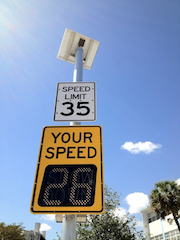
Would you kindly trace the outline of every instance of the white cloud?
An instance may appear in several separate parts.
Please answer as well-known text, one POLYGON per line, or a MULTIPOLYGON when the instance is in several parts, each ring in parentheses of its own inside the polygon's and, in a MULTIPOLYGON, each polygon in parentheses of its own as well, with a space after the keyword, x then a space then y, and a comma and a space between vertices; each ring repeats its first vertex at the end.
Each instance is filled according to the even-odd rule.
POLYGON ((121 146, 121 150, 122 149, 126 150, 133 154, 137 154, 141 152, 144 152, 145 154, 149 154, 155 150, 156 149, 158 149, 162 147, 162 145, 160 144, 155 144, 149 141, 145 141, 147 142, 140 142, 136 143, 130 142, 126 142, 121 146))
POLYGON ((130 214, 134 214, 140 212, 141 209, 149 204, 149 200, 148 195, 145 194, 140 192, 134 192, 136 193, 129 194, 125 199, 127 203, 129 206, 129 210, 128 210, 130 214))
POLYGON ((55 214, 47 214, 45 215, 41 215, 41 218, 47 221, 54 221, 55 219, 55 214))
POLYGON ((121 207, 117 208, 116 209, 114 212, 115 216, 116 216, 120 218, 125 217, 127 214, 127 210, 121 207))
POLYGON ((51 228, 48 224, 44 223, 42 223, 40 229, 40 231, 47 231, 51 229, 51 228))

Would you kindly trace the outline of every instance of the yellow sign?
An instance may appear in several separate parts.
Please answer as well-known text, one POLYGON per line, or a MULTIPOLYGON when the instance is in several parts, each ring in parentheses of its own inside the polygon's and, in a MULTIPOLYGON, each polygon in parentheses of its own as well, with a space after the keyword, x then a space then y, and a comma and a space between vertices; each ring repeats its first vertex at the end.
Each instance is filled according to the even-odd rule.
POLYGON ((104 197, 103 174, 102 145, 102 128, 99 126, 48 126, 43 129, 38 161, 36 171, 34 186, 32 196, 30 211, 34 214, 49 213, 82 214, 101 214, 104 210, 104 197))

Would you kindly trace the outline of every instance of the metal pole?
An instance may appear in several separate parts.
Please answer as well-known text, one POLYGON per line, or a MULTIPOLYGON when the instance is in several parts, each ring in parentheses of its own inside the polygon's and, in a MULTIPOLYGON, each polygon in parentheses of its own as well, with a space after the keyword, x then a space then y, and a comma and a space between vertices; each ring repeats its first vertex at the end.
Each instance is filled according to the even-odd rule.
POLYGON ((63 215, 62 230, 62 240, 76 240, 76 215, 63 215))
MULTIPOLYGON (((76 240, 76 221, 77 215, 63 215, 63 219, 62 234, 62 240, 76 240)), ((83 72, 83 49, 82 47, 78 47, 76 51, 75 58, 74 70, 73 75, 73 82, 82 82, 83 72)), ((70 125, 81 125, 81 122, 70 122, 70 125)))
MULTIPOLYGON (((73 82, 82 82, 83 78, 83 49, 82 47, 78 47, 76 51, 75 58, 74 68, 73 77, 73 82)), ((81 122, 70 122, 70 125, 81 125, 81 122)))
POLYGON ((82 47, 78 47, 76 51, 75 58, 74 70, 73 77, 73 82, 82 82, 83 76, 83 49, 82 47))

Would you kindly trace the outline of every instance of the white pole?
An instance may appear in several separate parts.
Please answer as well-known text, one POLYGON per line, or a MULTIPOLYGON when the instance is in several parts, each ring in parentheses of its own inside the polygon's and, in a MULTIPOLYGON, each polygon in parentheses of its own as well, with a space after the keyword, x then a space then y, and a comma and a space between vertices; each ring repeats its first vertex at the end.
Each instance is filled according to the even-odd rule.
MULTIPOLYGON (((75 58, 74 68, 73 77, 73 82, 82 82, 83 78, 83 49, 82 47, 78 47, 76 51, 75 58)), ((70 125, 81 125, 81 123, 79 122, 70 122, 70 125)))
POLYGON ((76 215, 63 215, 62 230, 62 240, 76 240, 76 215))
MULTIPOLYGON (((63 219, 62 234, 62 240, 76 240, 76 221, 77 215, 63 215, 63 219)), ((82 82, 83 74, 83 49, 82 47, 78 47, 76 51, 75 58, 74 70, 73 75, 73 82, 82 82)), ((81 122, 70 122, 70 125, 81 125, 81 122)))
POLYGON ((83 49, 82 47, 78 47, 76 51, 75 58, 74 70, 73 77, 73 82, 82 82, 83 76, 83 49))

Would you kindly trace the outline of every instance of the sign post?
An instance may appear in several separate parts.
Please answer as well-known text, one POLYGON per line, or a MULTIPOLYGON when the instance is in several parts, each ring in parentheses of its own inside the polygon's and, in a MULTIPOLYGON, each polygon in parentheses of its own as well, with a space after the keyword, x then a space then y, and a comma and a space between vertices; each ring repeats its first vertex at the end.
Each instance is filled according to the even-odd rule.
MULTIPOLYGON (((62 234, 62 240, 70 240, 68 239, 76 240, 76 229, 77 215, 63 215, 63 219, 62 234)), ((83 76, 83 51, 82 47, 78 46, 78 47, 75 54, 75 60, 73 76, 73 82, 82 82, 83 76)), ((70 122, 70 125, 74 126, 75 125, 80 125, 80 122, 70 122)))
POLYGON ((54 121, 70 121, 70 126, 57 126, 45 127, 43 131, 40 148, 32 197, 30 211, 35 214, 48 213, 59 215, 60 219, 63 213, 62 240, 76 240, 76 223, 77 215, 82 214, 101 214, 104 210, 103 164, 102 157, 102 130, 100 126, 80 126, 82 121, 96 121, 95 82, 89 82, 82 83, 83 75, 83 67, 90 70, 99 46, 99 42, 70 30, 66 28, 58 54, 58 58, 74 64, 73 83, 59 83, 57 91, 56 102, 54 116, 54 121))
MULTIPOLYGON (((66 61, 72 62, 74 63, 73 82, 82 82, 83 76, 83 67, 88 68, 86 69, 91 69, 92 64, 98 48, 99 44, 100 43, 92 39, 90 39, 84 36, 67 29, 66 29, 61 45, 58 55, 58 59, 59 58, 66 61), (71 56, 75 55, 75 60, 73 60, 71 56)), ((63 218, 62 239, 63 240, 70 240, 68 239, 75 240, 76 238, 76 216, 74 215, 64 215, 63 218)), ((80 125, 81 123, 77 121, 71 121, 70 124, 72 126, 80 125)))

